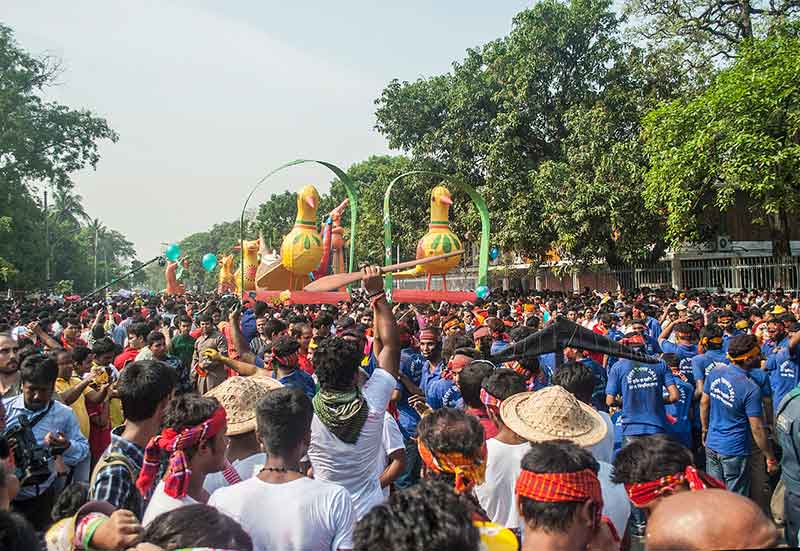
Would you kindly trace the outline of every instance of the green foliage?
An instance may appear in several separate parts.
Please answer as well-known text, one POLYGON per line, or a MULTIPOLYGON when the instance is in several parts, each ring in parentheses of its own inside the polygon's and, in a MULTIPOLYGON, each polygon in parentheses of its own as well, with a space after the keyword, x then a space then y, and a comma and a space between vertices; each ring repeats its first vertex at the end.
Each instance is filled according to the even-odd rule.
MULTIPOLYGON (((183 258, 188 259, 188 268, 184 269, 181 279, 187 289, 198 289, 208 292, 216 288, 219 268, 209 273, 202 268, 202 257, 208 253, 213 253, 221 260, 222 256, 229 254, 234 254, 234 264, 238 266, 239 262, 239 252, 233 250, 234 246, 238 244, 240 239, 240 225, 238 220, 233 222, 226 222, 215 224, 208 232, 200 232, 190 235, 179 242, 183 258)), ((160 291, 165 288, 165 281, 163 277, 164 268, 159 268, 163 276, 151 278, 153 282, 164 282, 162 286, 152 289, 160 291)), ((247 228, 245 234, 245 240, 251 240, 255 238, 247 228)))
MULTIPOLYGON (((0 243, 0 277, 9 286, 26 289, 42 288, 46 283, 45 274, 48 250, 45 244, 45 216, 50 227, 51 281, 72 280, 76 291, 81 292, 91 289, 93 256, 83 235, 83 224, 87 219, 80 196, 72 193, 70 175, 74 171, 95 166, 99 160, 98 143, 103 140, 117 141, 117 136, 104 120, 85 110, 74 110, 59 103, 43 101, 41 93, 55 82, 60 67, 51 58, 35 58, 18 46, 9 27, 0 25, 0 199, 0 218, 3 222, 0 243), (45 213, 38 194, 43 183, 47 184, 52 199, 51 208, 45 213)), ((109 246, 108 272, 111 277, 122 262, 134 256, 132 245, 117 232, 109 246)))
POLYGON ((259 206, 258 213, 255 221, 256 231, 263 235, 268 249, 279 249, 283 238, 291 229, 295 221, 297 209, 297 192, 285 191, 281 194, 274 194, 266 201, 259 206))
POLYGON ((667 218, 668 239, 674 244, 699 240, 698 225, 710 211, 730 209, 739 197, 746 202, 756 220, 766 219, 775 235, 776 253, 788 254, 787 216, 800 213, 800 65, 800 39, 776 33, 770 37, 746 43, 740 51, 740 57, 733 66, 721 72, 709 88, 695 97, 685 98, 663 105, 648 115, 644 121, 644 136, 651 165, 646 175, 645 197, 652 208, 660 209, 667 218))

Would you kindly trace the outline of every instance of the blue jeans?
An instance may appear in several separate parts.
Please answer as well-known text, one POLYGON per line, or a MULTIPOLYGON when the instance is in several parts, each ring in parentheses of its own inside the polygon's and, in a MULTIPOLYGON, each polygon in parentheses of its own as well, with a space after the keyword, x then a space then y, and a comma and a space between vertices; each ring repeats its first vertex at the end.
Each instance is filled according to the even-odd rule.
POLYGON ((739 494, 749 498, 750 494, 751 481, 750 470, 750 455, 742 456, 728 456, 720 454, 706 447, 706 472, 710 475, 725 483, 728 490, 739 494))
POLYGON ((410 487, 419 482, 421 475, 422 462, 418 451, 416 439, 408 439, 405 441, 406 459, 406 468, 403 474, 394 482, 395 488, 402 489, 410 487))

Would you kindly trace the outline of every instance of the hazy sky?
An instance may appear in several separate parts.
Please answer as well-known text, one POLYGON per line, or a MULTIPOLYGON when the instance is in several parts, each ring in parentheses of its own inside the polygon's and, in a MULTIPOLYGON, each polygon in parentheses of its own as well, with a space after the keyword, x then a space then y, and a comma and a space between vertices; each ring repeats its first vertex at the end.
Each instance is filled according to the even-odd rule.
MULTIPOLYGON (((389 79, 411 80, 447 71, 452 61, 463 58, 464 50, 508 33, 513 15, 531 3, 520 0, 305 1, 239 0, 134 1, 88 0, 64 1, 4 0, 0 21, 13 28, 22 47, 36 54, 52 54, 62 59, 64 69, 58 86, 48 95, 74 108, 87 108, 106 118, 120 136, 118 144, 104 143, 98 170, 81 172, 74 177, 88 213, 127 235, 143 260, 159 253, 161 242, 175 241, 218 222, 237 219, 248 191, 265 172, 296 158, 324 159, 345 169, 352 163, 389 150, 385 141, 374 129, 374 102, 389 79)), ((322 167, 305 165, 289 169, 267 182, 254 198, 255 205, 274 193, 312 183, 325 191, 332 174, 322 167)))

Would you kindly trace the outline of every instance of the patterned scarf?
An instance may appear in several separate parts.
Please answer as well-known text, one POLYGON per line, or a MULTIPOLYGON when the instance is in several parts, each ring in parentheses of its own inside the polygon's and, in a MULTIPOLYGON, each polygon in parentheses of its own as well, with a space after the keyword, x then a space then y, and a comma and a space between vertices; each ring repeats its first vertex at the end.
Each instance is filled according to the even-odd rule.
POLYGON ((645 507, 654 500, 668 491, 673 491, 684 482, 688 483, 690 490, 695 491, 710 488, 726 489, 724 484, 706 473, 697 469, 693 466, 689 466, 682 472, 672 474, 650 482, 630 484, 625 484, 625 489, 631 502, 637 507, 641 508, 645 507))
POLYGON ((315 395, 312 401, 314 412, 323 424, 337 437, 344 442, 350 444, 355 444, 360 436, 361 430, 367 418, 369 411, 367 403, 358 390, 349 391, 319 390, 315 395))
POLYGON ((523 469, 517 480, 515 490, 517 495, 537 501, 553 503, 560 502, 584 502, 591 499, 595 504, 596 526, 600 526, 602 519, 603 500, 600 482, 595 472, 590 469, 584 469, 580 471, 564 473, 537 473, 523 469))
POLYGON ((274 362, 285 368, 297 367, 299 360, 299 356, 298 352, 294 352, 285 356, 278 356, 275 351, 275 348, 272 348, 271 352, 265 355, 265 363, 271 367, 274 362))
POLYGON ((144 460, 142 469, 136 482, 136 486, 142 495, 146 497, 153 485, 160 466, 160 460, 162 452, 169 452, 169 466, 164 476, 165 494, 177 499, 184 497, 187 493, 191 471, 185 450, 197 447, 202 443, 211 439, 226 425, 226 413, 223 407, 218 407, 210 417, 196 427, 187 427, 178 432, 170 428, 164 429, 161 434, 150 439, 144 453, 144 460))
POLYGON ((490 410, 494 412, 495 414, 499 414, 499 410, 503 400, 500 400, 491 394, 483 388, 481 388, 480 393, 480 399, 488 411, 490 410))
POLYGON ((485 442, 478 456, 474 457, 467 456, 459 452, 453 452, 434 454, 421 439, 417 439, 418 449, 421 459, 429 469, 438 474, 444 472, 456 475, 454 488, 457 493, 462 494, 470 492, 475 486, 483 483, 485 478, 487 450, 485 442))

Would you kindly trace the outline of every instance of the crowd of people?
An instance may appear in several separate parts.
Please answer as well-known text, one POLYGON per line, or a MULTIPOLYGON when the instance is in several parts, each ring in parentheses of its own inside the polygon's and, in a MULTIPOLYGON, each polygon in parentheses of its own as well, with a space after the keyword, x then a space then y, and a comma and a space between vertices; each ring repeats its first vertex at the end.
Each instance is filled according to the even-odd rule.
POLYGON ((177 549, 274 550, 575 550, 769 548, 782 541, 797 547, 800 522, 800 301, 781 289, 732 292, 646 288, 614 293, 497 291, 476 303, 389 304, 379 268, 368 267, 351 301, 330 305, 241 304, 234 296, 137 296, 92 302, 14 299, 0 303, 0 549, 168 551, 177 549), (599 343, 614 342, 627 352, 620 357, 576 345, 537 354, 512 352, 552 324, 588 329, 599 343))

